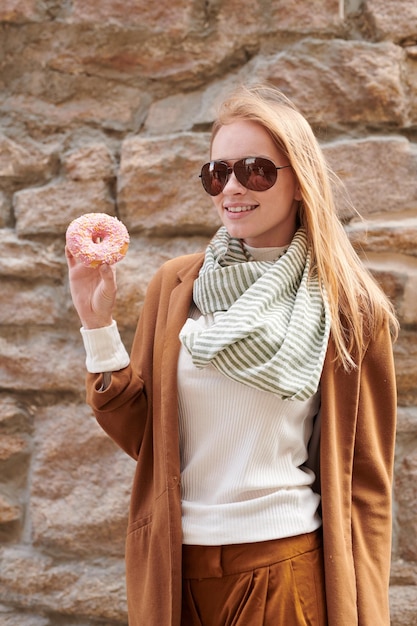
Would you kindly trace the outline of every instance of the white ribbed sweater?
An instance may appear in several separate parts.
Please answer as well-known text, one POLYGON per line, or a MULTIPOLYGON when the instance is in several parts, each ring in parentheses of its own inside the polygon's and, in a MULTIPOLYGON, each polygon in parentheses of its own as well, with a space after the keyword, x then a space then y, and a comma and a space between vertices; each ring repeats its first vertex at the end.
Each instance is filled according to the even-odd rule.
MULTIPOLYGON (((307 447, 311 435, 314 417, 318 411, 320 401, 319 392, 307 401, 284 401, 274 394, 254 389, 223 376, 211 365, 203 369, 195 368, 187 351, 182 345, 179 358, 178 373, 183 529, 183 542, 187 544, 208 545, 254 542, 296 535, 314 531, 322 524, 317 511, 321 499, 311 488, 315 478, 313 472, 301 466, 307 461, 307 447)), ((255 260, 274 260, 285 252, 285 248, 254 248, 246 246, 255 260)), ((191 331, 198 325, 207 326, 213 323, 213 316, 202 316, 194 309, 181 332, 191 331)))
MULTIPOLYGON (((311 435, 313 418, 318 412, 319 394, 307 401, 284 401, 274 394, 254 389, 227 378, 210 365, 201 370, 195 367, 187 350, 182 346, 180 353, 178 371, 183 529, 183 541, 187 544, 213 545, 261 541, 311 532, 322 524, 316 512, 321 498, 310 489, 315 477, 311 471, 301 467, 307 458, 307 446, 311 435)), ((197 320, 187 319, 184 330, 195 328, 195 324, 210 324, 206 316, 197 320)))

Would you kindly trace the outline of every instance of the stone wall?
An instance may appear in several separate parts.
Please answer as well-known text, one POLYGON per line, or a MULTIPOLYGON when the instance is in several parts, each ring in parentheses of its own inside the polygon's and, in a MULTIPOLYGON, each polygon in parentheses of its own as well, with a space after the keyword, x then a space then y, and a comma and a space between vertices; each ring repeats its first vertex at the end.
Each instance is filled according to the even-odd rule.
POLYGON ((202 248, 218 224, 209 198, 202 192, 197 174, 208 153, 208 134, 216 104, 232 86, 243 81, 269 81, 284 90, 311 121, 330 163, 344 181, 354 203, 367 221, 363 224, 341 203, 341 216, 367 264, 394 302, 403 328, 395 352, 398 375, 399 411, 395 488, 395 525, 392 573, 392 625, 415 625, 417 610, 417 200, 417 5, 415 0, 227 0, 162 0, 156 3, 145 0, 2 0, 0 7, 0 277, 0 623, 5 626, 32 626, 126 624, 123 553, 128 501, 134 465, 99 429, 84 402, 84 357, 77 318, 70 301, 63 250, 65 229, 71 219, 85 212, 102 211, 120 216, 130 230, 132 242, 127 258, 118 266, 119 296, 116 314, 125 342, 129 346, 149 278, 165 259, 202 248))

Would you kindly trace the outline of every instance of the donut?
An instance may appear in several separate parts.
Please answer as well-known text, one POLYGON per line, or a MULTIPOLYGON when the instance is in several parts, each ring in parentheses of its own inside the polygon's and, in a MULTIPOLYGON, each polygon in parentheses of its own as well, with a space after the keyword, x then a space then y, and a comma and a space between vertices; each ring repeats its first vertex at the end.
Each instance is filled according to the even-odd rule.
POLYGON ((69 225, 66 232, 66 242, 69 252, 85 266, 95 268, 103 264, 111 265, 121 260, 126 254, 129 244, 129 235, 125 226, 118 218, 102 213, 89 213, 74 219, 69 225))

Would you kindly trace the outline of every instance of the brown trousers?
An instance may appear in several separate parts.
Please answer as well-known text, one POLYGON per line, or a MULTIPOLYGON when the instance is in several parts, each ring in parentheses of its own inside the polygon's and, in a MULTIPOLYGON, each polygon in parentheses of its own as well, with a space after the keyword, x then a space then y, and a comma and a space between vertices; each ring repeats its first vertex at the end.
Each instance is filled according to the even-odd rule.
POLYGON ((183 589, 181 626, 327 626, 321 531, 316 532, 294 537, 256 543, 216 546, 183 546, 183 589))

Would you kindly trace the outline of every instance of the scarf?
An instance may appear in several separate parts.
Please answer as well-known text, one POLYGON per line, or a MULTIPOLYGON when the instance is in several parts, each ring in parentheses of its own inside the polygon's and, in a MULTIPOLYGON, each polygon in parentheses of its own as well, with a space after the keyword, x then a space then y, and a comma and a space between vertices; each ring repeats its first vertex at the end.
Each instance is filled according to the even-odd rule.
POLYGON ((190 353, 195 367, 202 368, 211 364, 225 376, 249 386, 276 394, 285 399, 305 400, 311 397, 318 389, 330 332, 330 316, 327 300, 317 278, 308 277, 310 264, 306 233, 302 228, 297 231, 286 253, 275 262, 257 261, 244 249, 240 240, 231 237, 222 226, 207 247, 203 264, 193 288, 193 300, 203 315, 214 314, 214 323, 209 328, 180 333, 180 339, 190 353))

